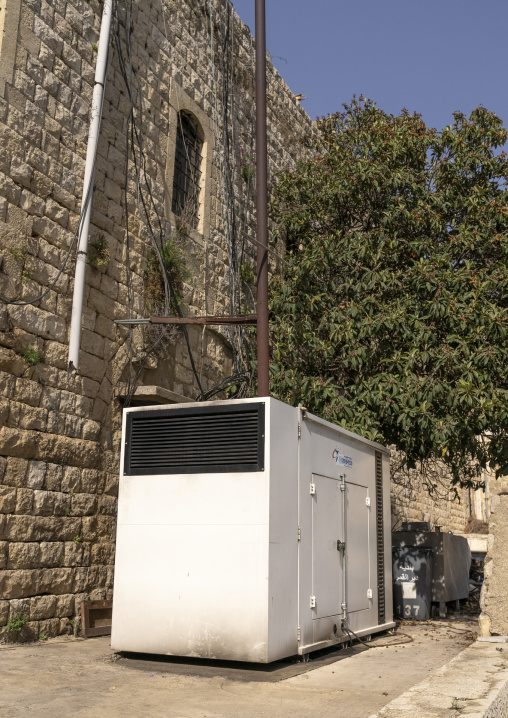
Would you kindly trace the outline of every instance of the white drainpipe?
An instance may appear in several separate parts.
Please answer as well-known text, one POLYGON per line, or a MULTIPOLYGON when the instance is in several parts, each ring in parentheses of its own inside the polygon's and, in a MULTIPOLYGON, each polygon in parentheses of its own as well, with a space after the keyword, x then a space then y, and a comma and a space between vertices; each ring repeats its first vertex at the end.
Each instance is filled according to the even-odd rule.
POLYGON ((112 0, 104 0, 104 5, 99 40, 91 114, 83 187, 82 201, 81 208, 85 207, 81 222, 76 263, 68 358, 68 377, 77 371, 79 366, 79 354, 81 334, 81 327, 89 230, 92 205, 95 157, 100 130, 108 59, 109 44, 112 15, 112 0))

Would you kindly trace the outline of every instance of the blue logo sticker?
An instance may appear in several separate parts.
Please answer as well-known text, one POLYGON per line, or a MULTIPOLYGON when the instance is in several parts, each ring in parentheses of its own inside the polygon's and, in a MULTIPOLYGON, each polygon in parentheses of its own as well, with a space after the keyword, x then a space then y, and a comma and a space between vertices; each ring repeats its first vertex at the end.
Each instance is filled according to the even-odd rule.
POLYGON ((339 454, 341 449, 335 448, 332 453, 332 457, 335 461, 337 463, 344 467, 351 468, 353 467, 353 460, 351 457, 339 454))

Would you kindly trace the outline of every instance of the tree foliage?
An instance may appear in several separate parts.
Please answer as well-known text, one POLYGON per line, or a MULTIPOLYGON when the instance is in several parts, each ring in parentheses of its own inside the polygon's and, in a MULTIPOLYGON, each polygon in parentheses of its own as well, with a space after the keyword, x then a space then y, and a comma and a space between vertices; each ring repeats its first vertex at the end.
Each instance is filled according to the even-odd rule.
POLYGON ((272 393, 294 405, 300 403, 316 414, 379 442, 395 445, 405 458, 406 468, 424 468, 439 460, 449 466, 455 484, 472 485, 486 464, 501 474, 508 473, 508 342, 508 245, 507 156, 495 150, 507 141, 507 133, 498 117, 480 106, 468 116, 455 112, 453 124, 439 132, 427 127, 418 114, 388 115, 360 97, 340 112, 318 121, 318 134, 309 141, 315 154, 278 178, 272 205, 277 237, 286 240, 287 260, 284 276, 274 279, 270 300, 272 344, 272 393))

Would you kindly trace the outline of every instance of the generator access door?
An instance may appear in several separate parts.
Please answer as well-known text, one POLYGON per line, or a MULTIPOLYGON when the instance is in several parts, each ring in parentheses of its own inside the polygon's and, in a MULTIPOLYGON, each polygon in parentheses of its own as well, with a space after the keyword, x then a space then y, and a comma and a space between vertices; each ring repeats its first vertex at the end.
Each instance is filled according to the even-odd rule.
POLYGON ((312 478, 313 493, 312 498, 312 594, 315 602, 313 618, 319 619, 339 614, 341 610, 344 561, 344 553, 338 544, 341 540, 343 535, 342 526, 342 494, 339 481, 335 479, 319 475, 313 473, 312 478))
POLYGON ((345 512, 346 520, 345 540, 346 568, 346 585, 347 607, 348 613, 364 610, 370 607, 369 593, 370 585, 369 510, 370 504, 367 487, 346 481, 346 490, 345 494, 346 508, 345 512))

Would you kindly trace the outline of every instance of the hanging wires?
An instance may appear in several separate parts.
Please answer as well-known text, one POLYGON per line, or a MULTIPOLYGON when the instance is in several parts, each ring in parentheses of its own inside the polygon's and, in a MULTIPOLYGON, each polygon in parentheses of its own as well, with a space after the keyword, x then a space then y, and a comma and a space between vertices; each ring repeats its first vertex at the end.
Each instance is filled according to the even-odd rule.
MULTIPOLYGON (((214 98, 213 114, 214 130, 224 233, 227 246, 229 266, 229 307, 231 315, 241 313, 243 289, 242 268, 245 246, 247 208, 245 208, 242 227, 238 221, 235 191, 237 176, 237 164, 234 150, 236 145, 233 107, 235 99, 235 70, 234 66, 235 40, 234 28, 235 24, 233 4, 228 0, 217 4, 220 13, 224 6, 224 18, 219 17, 216 23, 216 13, 211 1, 208 0, 210 35, 210 52, 212 87, 214 98), (214 27, 218 28, 217 54, 219 66, 215 65, 216 52, 214 38, 214 27), (219 110, 218 74, 221 79, 221 102, 219 110)), ((236 398, 247 395, 252 377, 250 345, 245 331, 242 327, 234 327, 228 332, 232 348, 234 374, 221 382, 198 398, 203 399, 208 398, 234 386, 234 392, 229 398, 236 398)), ((250 155, 252 158, 253 126, 253 109, 251 113, 250 148, 250 155)), ((249 202, 251 175, 248 173, 247 200, 249 202)), ((255 306, 252 293, 247 285, 253 305, 255 306)), ((251 59, 253 64, 252 36, 251 38, 251 59)), ((254 100, 252 90, 252 106, 254 100)))
MULTIPOLYGON (((229 265, 229 309, 232 314, 240 313, 242 308, 242 294, 246 291, 242 286, 241 269, 245 248, 246 212, 241 228, 238 221, 235 193, 236 181, 235 139, 233 106, 234 98, 234 56, 235 44, 233 7, 230 0, 218 4, 220 13, 224 6, 224 18, 219 24, 219 68, 215 68, 214 23, 214 11, 211 0, 207 0, 210 17, 210 38, 211 72, 214 98, 213 115, 222 210, 229 265), (217 77, 220 72, 221 91, 220 124, 217 77)), ((131 48, 132 24, 132 0, 126 0, 123 24, 120 18, 120 7, 116 1, 117 20, 115 29, 120 68, 126 87, 130 106, 126 134, 128 150, 133 165, 139 214, 144 223, 161 267, 164 285, 166 314, 172 302, 178 316, 182 316, 178 298, 172 287, 171 277, 164 262, 164 233, 160 215, 153 196, 151 185, 146 169, 146 159, 140 127, 142 118, 142 98, 140 82, 132 62, 131 48)), ((227 389, 230 396, 238 397, 247 395, 251 380, 251 351, 245 331, 242 327, 225 329, 224 333, 229 336, 232 348, 234 374, 204 393, 195 365, 186 327, 182 326, 192 368, 200 393, 197 400, 209 399, 227 389)), ((130 327, 130 370, 126 402, 130 402, 143 369, 149 357, 160 345, 162 340, 160 335, 148 349, 135 373, 132 364, 134 351, 133 328, 130 327)), ((132 288, 128 286, 129 304, 129 317, 133 315, 132 288)), ((163 1, 161 0, 162 13, 167 40, 168 35, 163 1)), ((127 235, 126 255, 129 266, 130 243, 127 235)), ((253 128, 250 132, 250 152, 252 157, 253 128)), ((127 188, 124 189, 124 200, 127 214, 127 188)), ((248 177, 248 194, 252 177, 248 177)), ((193 190, 197 197, 198 188, 194 185, 193 190)), ((126 178, 129 160, 127 156, 126 165, 126 178)), ((125 228, 129 236, 128 219, 125 228)), ((179 111, 178 122, 183 122, 179 111)))
POLYGON ((229 397, 237 399, 244 398, 247 396, 251 380, 251 375, 247 372, 239 372, 226 378, 216 385, 207 391, 203 392, 200 396, 199 401, 209 401, 215 396, 233 387, 235 388, 234 397, 229 397))
MULTIPOLYGON (((143 144, 142 126, 143 108, 142 104, 143 98, 141 84, 132 60, 132 48, 131 43, 133 30, 132 7, 132 0, 125 0, 125 7, 121 8, 117 0, 115 4, 115 23, 114 30, 120 71, 126 88, 129 104, 126 133, 127 153, 126 151, 124 200, 126 217, 128 217, 128 206, 127 189, 129 158, 131 158, 134 168, 136 195, 138 210, 152 244, 152 248, 160 264, 164 291, 164 313, 169 314, 172 303, 179 317, 183 317, 178 296, 172 285, 172 280, 164 259, 165 228, 155 201, 149 176, 147 170, 147 160, 143 144), (123 23, 120 16, 123 8, 123 23)), ((125 406, 130 404, 142 372, 149 358, 160 345, 170 327, 164 326, 159 335, 147 350, 136 372, 133 372, 133 358, 134 346, 133 335, 134 329, 130 327, 130 362, 129 377, 126 389, 125 406)), ((187 328, 182 326, 192 370, 200 393, 203 391, 190 344, 187 328)), ((130 257, 129 224, 126 220, 126 246, 127 272, 130 273, 130 257)), ((133 299, 132 283, 130 278, 128 286, 129 318, 133 315, 133 299)))

